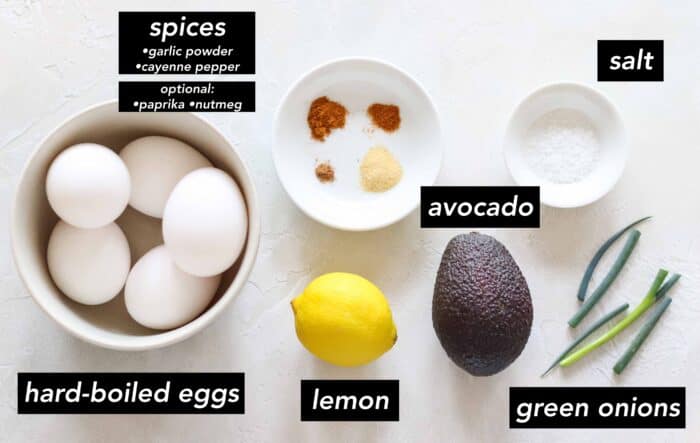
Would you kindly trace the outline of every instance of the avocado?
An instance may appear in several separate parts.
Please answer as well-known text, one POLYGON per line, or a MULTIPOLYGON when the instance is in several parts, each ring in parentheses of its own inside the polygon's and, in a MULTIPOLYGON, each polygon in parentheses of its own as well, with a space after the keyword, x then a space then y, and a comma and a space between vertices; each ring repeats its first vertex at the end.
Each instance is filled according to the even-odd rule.
POLYGON ((491 236, 473 232, 454 237, 448 244, 443 254, 436 278, 432 308, 433 326, 439 340, 450 359, 461 368, 475 376, 488 376, 498 373, 510 365, 521 353, 529 338, 533 317, 532 301, 527 283, 519 267, 505 246, 491 236))

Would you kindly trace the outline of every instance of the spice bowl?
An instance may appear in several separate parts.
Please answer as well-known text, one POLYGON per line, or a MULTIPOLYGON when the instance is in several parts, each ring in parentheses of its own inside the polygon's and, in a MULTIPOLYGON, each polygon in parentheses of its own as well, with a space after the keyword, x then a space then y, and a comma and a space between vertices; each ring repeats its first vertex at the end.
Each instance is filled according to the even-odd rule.
POLYGON ((601 198, 611 190, 622 175, 629 154, 623 122, 617 109, 602 93, 586 85, 577 83, 555 83, 539 88, 527 96, 515 109, 507 126, 503 150, 506 164, 514 181, 519 185, 540 186, 542 203, 554 207, 568 208, 584 206, 601 198))
POLYGON ((332 61, 314 68, 293 85, 282 101, 277 112, 274 135, 273 157, 278 176, 284 188, 296 205, 311 218, 333 228, 352 231, 372 230, 387 226, 403 218, 418 206, 420 199, 420 187, 433 184, 440 170, 442 158, 441 135, 437 110, 426 91, 409 75, 395 66, 378 60, 363 58, 346 58, 332 61), (401 166, 402 174, 397 184, 385 192, 368 192, 362 188, 360 170, 361 161, 371 148, 381 146, 390 151, 401 166), (324 96, 343 105, 347 111, 344 128, 334 129, 322 142, 312 137, 307 119, 312 101, 324 96), (374 103, 395 105, 399 108, 401 122, 398 130, 387 132, 373 125, 367 110, 374 103), (334 176, 333 182, 323 182, 315 175, 315 167, 321 163, 332 165, 334 176))
MULTIPOLYGON (((205 120, 191 113, 119 113, 117 101, 109 101, 89 108, 67 119, 47 135, 27 161, 17 184, 11 222, 11 237, 14 260, 19 274, 30 294, 45 312, 66 330, 84 341, 107 348, 132 351, 152 349, 174 344, 199 332, 214 321, 243 288, 253 267, 258 248, 260 232, 260 214, 254 184, 245 165, 235 149, 219 131, 205 120), (54 283, 49 273, 46 257, 49 236, 58 219, 50 207, 45 190, 47 172, 54 158, 67 147, 82 142, 95 142, 117 151, 131 141, 145 135, 160 135, 172 137, 187 143, 209 159, 215 167, 222 169, 237 182, 245 201, 248 220, 248 230, 243 251, 234 265, 223 274, 216 295, 204 312, 190 322, 170 330, 156 330, 141 326, 128 315, 122 292, 107 303, 90 306, 75 302, 62 293, 54 283)), ((161 221, 128 207, 116 221, 128 239, 132 265, 151 248, 163 243, 161 221)))

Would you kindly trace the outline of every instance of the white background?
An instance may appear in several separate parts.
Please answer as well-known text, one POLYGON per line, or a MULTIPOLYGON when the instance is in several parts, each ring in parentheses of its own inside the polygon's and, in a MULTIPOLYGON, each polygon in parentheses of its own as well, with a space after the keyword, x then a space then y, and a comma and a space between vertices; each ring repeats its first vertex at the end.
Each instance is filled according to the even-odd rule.
MULTIPOLYGON (((700 4, 693 2, 618 1, 614 2, 446 1, 276 1, 272 2, 0 0, 0 440, 17 441, 469 441, 479 442, 697 441, 700 432, 698 368, 700 364, 700 239, 699 157, 700 121, 700 4), (254 175, 263 212, 263 234, 257 264, 243 292, 211 327, 186 342, 155 352, 123 353, 96 348, 68 335, 42 312, 23 287, 14 271, 9 248, 9 210, 19 170, 40 139, 66 117, 96 102, 117 97, 117 10, 257 10, 257 112, 253 114, 204 114, 236 145, 254 175), (503 130, 513 106, 532 89, 551 81, 574 80, 600 87, 619 107, 627 127, 632 154, 620 183, 602 200, 585 208, 564 210, 544 208, 541 230, 502 230, 490 232, 507 245, 528 278, 535 309, 532 335, 521 357, 508 370, 491 378, 473 378, 452 364, 441 349, 431 326, 432 285, 442 250, 456 230, 420 231, 417 212, 396 225, 371 233, 347 233, 329 229, 305 217, 285 194, 276 177, 271 156, 273 113, 287 87, 303 73, 323 61, 346 55, 374 56, 396 64, 415 76, 436 100, 444 132, 445 162, 438 183, 457 185, 502 185, 511 183, 501 155, 503 130), (245 371, 246 385, 246 416, 16 416, 16 372, 36 371, 245 371), (632 258, 592 318, 627 300, 634 306, 643 295, 660 265, 685 275, 673 293, 675 302, 624 375, 614 377, 611 368, 631 337, 629 332, 567 371, 559 371, 542 380, 538 375, 571 339, 565 321, 577 307, 575 294, 580 276, 597 246, 617 228, 643 215, 653 215, 632 258), (328 271, 352 271, 368 277, 384 290, 391 304, 400 335, 396 347, 376 362, 360 369, 337 369, 315 359, 300 346, 294 333, 290 301, 313 277, 328 271), (507 415, 508 386, 574 386, 687 385, 688 431, 648 430, 508 430, 507 415), (400 423, 299 423, 299 379, 304 378, 400 378, 400 423), (665 81, 661 83, 595 83, 596 39, 665 39, 665 81)), ((600 268, 604 270, 615 255, 613 251, 600 268)))

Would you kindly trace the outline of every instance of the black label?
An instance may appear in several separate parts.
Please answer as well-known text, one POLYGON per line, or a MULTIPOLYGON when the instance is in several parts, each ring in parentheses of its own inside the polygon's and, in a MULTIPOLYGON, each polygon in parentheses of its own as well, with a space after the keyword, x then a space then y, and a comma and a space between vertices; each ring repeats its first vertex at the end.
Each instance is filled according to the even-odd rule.
POLYGON ((301 380, 301 421, 399 421, 399 380, 301 380))
POLYGON ((255 74, 255 12, 194 12, 119 12, 119 74, 255 74))
POLYGON ((685 428, 685 387, 585 387, 563 388, 531 388, 511 387, 510 392, 510 428, 685 428))
POLYGON ((119 112, 255 112, 255 82, 119 82, 119 112))
POLYGON ((421 228, 540 228, 540 196, 539 187, 529 186, 514 187, 508 186, 493 187, 475 186, 469 187, 447 186, 430 186, 421 188, 421 228))
POLYGON ((664 81, 664 40, 599 40, 597 44, 597 55, 598 81, 664 81))
POLYGON ((18 373, 18 413, 23 414, 127 414, 244 414, 244 373, 18 373))

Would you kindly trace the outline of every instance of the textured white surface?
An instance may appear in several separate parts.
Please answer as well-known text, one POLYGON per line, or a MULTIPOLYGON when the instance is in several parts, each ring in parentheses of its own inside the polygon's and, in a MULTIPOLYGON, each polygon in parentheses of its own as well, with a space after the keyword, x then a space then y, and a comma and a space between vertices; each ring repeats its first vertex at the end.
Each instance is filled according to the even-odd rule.
POLYGON ((246 2, 124 1, 116 2, 1 0, 0 5, 0 195, 0 326, 0 433, 3 441, 390 441, 557 442, 620 441, 648 442, 697 441, 700 426, 697 366, 700 362, 700 255, 698 177, 700 126, 700 57, 698 17, 700 5, 687 2, 621 1, 612 3, 431 1, 371 2, 372 6, 353 1, 304 1, 246 2), (117 14, 117 10, 257 10, 257 112, 253 114, 205 114, 236 144, 256 179, 263 212, 263 237, 258 261, 249 284, 223 316, 207 330, 181 344, 152 352, 124 353, 95 348, 66 334, 37 307, 21 284, 10 261, 8 216, 14 185, 24 160, 44 135, 66 117, 88 105, 117 96, 117 14), (455 367, 445 356, 432 331, 430 310, 433 279, 443 247, 456 231, 420 231, 417 212, 392 227, 369 233, 346 233, 328 229, 304 216, 286 196, 275 175, 270 152, 274 110, 289 85, 312 66, 338 56, 363 55, 386 59, 410 72, 428 89, 441 112, 446 151, 440 184, 489 185, 511 184, 499 148, 507 118, 514 105, 533 88, 550 81, 571 80, 595 84, 595 40, 601 38, 664 38, 666 53, 665 83, 605 83, 597 85, 621 108, 633 153, 620 183, 607 197, 590 206, 573 210, 543 209, 541 230, 503 230, 490 232, 506 244, 523 269, 533 294, 535 313, 532 335, 523 355, 505 372, 487 379, 472 378, 455 367), (16 416, 16 372, 27 371, 246 371, 246 416, 16 416), (617 227, 648 213, 656 217, 642 228, 643 236, 633 257, 593 316, 625 301, 636 304, 660 265, 684 273, 671 308, 623 377, 614 377, 610 368, 630 338, 630 331, 575 367, 540 380, 539 373, 572 337, 564 322, 576 308, 575 291, 581 274, 595 247, 617 227), (326 271, 357 271, 385 290, 394 311, 400 337, 394 349, 375 363, 359 369, 336 369, 314 359, 297 343, 288 302, 311 278, 326 271), (506 409, 509 386, 548 386, 687 385, 688 431, 508 430, 506 409), (401 423, 299 423, 299 382, 300 378, 399 378, 401 382, 401 423))

